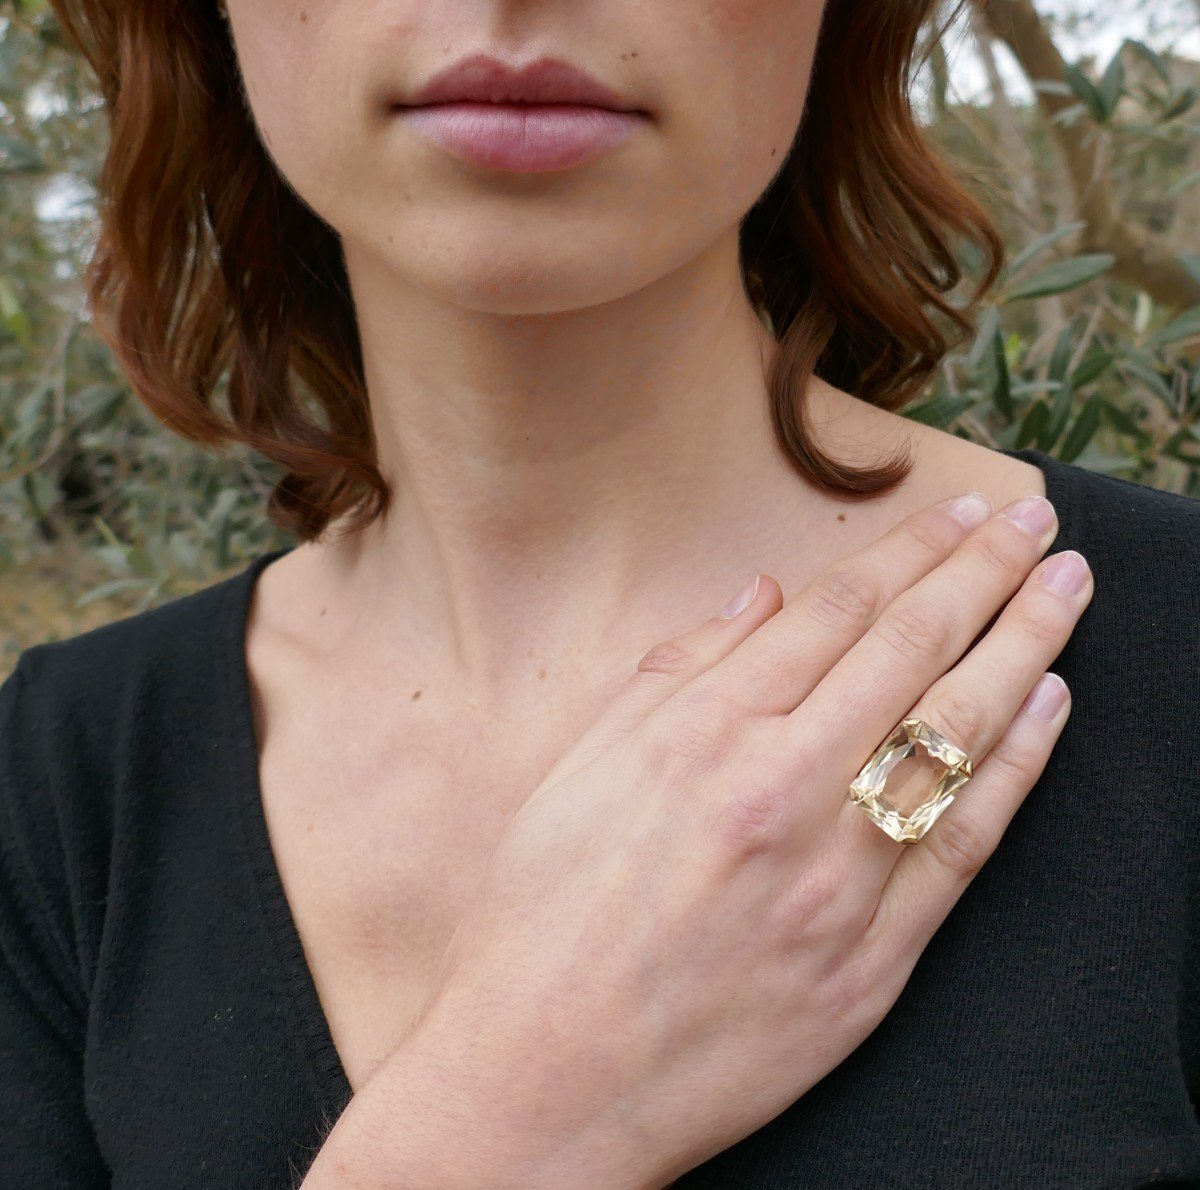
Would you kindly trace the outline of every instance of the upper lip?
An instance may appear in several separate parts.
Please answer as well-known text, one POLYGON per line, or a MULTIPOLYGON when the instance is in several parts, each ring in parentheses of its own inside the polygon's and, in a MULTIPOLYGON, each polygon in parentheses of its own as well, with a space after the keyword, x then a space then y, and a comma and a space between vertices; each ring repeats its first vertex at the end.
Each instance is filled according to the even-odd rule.
POLYGON ((461 59, 433 77, 402 105, 409 106, 454 102, 530 103, 551 104, 560 103, 584 105, 620 111, 638 111, 636 105, 626 102, 622 96, 580 68, 559 58, 543 57, 520 67, 510 65, 489 55, 481 53, 461 59))

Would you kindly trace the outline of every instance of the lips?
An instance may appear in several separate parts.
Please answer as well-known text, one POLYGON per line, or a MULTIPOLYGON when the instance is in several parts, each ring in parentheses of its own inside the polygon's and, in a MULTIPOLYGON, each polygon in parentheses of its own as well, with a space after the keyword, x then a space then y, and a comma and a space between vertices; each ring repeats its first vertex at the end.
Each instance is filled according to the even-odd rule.
POLYGON ((626 101, 620 94, 585 71, 559 58, 544 57, 520 67, 514 67, 486 54, 477 54, 460 60, 433 77, 409 98, 396 101, 395 106, 413 107, 454 102, 554 104, 569 104, 623 112, 638 112, 637 105, 626 101))
POLYGON ((644 123, 647 113, 586 72, 560 59, 545 57, 517 69, 489 56, 480 54, 461 60, 438 74, 407 99, 392 102, 392 107, 412 131, 456 158, 486 169, 513 172, 544 172, 572 168, 592 160, 623 143, 644 123))

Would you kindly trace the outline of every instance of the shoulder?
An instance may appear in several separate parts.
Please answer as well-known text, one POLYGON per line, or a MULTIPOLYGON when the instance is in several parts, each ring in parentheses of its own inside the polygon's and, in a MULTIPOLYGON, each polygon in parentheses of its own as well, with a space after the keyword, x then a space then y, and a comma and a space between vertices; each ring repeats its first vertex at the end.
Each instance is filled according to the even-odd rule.
POLYGON ((129 681, 142 673, 150 674, 162 666, 180 664, 189 646, 216 629, 223 609, 227 607, 244 572, 146 610, 126 616, 67 638, 33 644, 20 653, 14 676, 37 687, 43 694, 68 694, 76 690, 111 687, 114 683, 129 681))
POLYGON ((16 667, 5 682, 0 731, 11 742, 52 734, 58 746, 70 739, 91 737, 111 742, 115 725, 150 709, 153 699, 183 690, 203 680, 213 657, 232 632, 238 600, 256 563, 238 573, 183 596, 64 639, 30 645, 19 655, 16 667))
POLYGON ((0 686, 0 766, 9 773, 16 766, 51 775, 113 750, 159 697, 199 679, 227 627, 231 603, 245 577, 245 571, 200 590, 64 639, 34 644, 21 651, 15 667, 0 686))
POLYGON ((1061 460, 1037 449, 999 450, 956 439, 935 431, 939 463, 948 480, 942 481, 947 493, 977 487, 986 491, 995 506, 1037 490, 1037 471, 1059 518, 1059 531, 1050 551, 1073 549, 1085 555, 1095 575, 1098 595, 1104 582, 1111 598, 1153 600, 1169 606, 1176 623, 1188 612, 1200 613, 1200 499, 1061 460))
MULTIPOLYGON (((1068 731, 1089 731, 1093 748, 1118 749, 1127 762, 1138 753, 1139 741, 1167 741, 1180 772, 1194 773, 1200 765, 1200 732, 1196 731, 1196 708, 1200 685, 1200 500, 1061 461, 1028 449, 1018 453, 1044 470, 1047 494, 1059 513, 1059 532, 1049 552, 1073 549, 1084 555, 1094 576, 1093 596, 1054 667, 1069 683, 1076 706, 1068 731)), ((1175 787, 1182 793, 1190 779, 1175 787)))
POLYGON ((1141 620, 1156 617, 1174 626, 1188 629, 1194 638, 1200 627, 1200 499, 1057 460, 1033 450, 1018 452, 1041 466, 1046 478, 1047 494, 1059 512, 1060 530, 1053 549, 1076 549, 1087 558, 1096 577, 1098 595, 1104 582, 1114 611, 1118 603, 1141 620))
POLYGON ((1153 533, 1162 533, 1195 543, 1200 540, 1200 498, 1151 486, 1114 474, 1092 470, 1073 463, 1065 463, 1034 449, 1014 452, 1023 457, 1035 456, 1047 477, 1048 486, 1054 488, 1092 531, 1138 524, 1153 533))
POLYGON ((997 450, 961 440, 950 442, 939 432, 931 443, 946 474, 942 480, 947 494, 975 487, 986 491, 996 506, 1042 487, 1058 514, 1059 530, 1048 552, 1075 550, 1086 558, 1094 578, 1094 594, 1057 665, 1072 670, 1077 681, 1086 685, 1083 701, 1103 699, 1108 707, 1125 709, 1125 696, 1137 697, 1182 727, 1184 716, 1194 717, 1200 659, 1200 499, 1061 460, 1037 449, 997 450))
POLYGON ((203 710, 215 697, 213 686, 220 676, 219 660, 234 628, 238 595, 246 588, 249 569, 197 591, 68 638, 26 647, 0 687, 0 815, 11 839, 27 834, 32 841, 30 854, 52 854, 52 834, 65 847, 99 832, 112 820, 120 788, 150 751, 175 741, 204 722, 203 710))
POLYGON ((43 969, 46 983, 63 989, 69 1006, 51 1005, 67 1028, 77 1029, 86 1009, 86 991, 98 966, 113 867, 131 853, 117 841, 141 830, 138 808, 170 791, 174 774, 211 746, 217 732, 210 711, 219 704, 230 648, 236 647, 242 600, 249 593, 253 572, 273 555, 266 555, 241 572, 192 593, 65 639, 32 645, 20 654, 15 668, 0 685, 0 954, 17 969, 43 969))

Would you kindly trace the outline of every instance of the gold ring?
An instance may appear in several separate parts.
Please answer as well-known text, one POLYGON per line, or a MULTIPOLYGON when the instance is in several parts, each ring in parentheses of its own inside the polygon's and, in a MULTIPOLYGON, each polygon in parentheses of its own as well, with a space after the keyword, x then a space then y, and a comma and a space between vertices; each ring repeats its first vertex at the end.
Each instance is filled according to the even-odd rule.
POLYGON ((953 800, 958 791, 972 776, 972 762, 966 754, 922 719, 914 716, 901 721, 864 765, 850 787, 850 799, 864 810, 872 821, 896 841, 903 843, 917 843, 953 800), (886 786, 897 765, 916 754, 918 747, 922 747, 934 771, 933 788, 922 792, 920 800, 887 795, 886 786))

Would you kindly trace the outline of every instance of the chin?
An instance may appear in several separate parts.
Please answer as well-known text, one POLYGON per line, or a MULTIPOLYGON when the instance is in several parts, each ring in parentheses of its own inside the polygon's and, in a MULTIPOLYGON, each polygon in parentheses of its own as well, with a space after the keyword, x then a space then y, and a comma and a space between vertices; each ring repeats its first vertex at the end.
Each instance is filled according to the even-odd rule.
POLYGON ((570 246, 558 237, 536 239, 524 248, 516 232, 498 242, 491 230, 454 234, 412 235, 410 228, 404 237, 395 232, 378 244, 378 233, 368 245, 342 237, 348 261, 353 254, 355 273, 361 280, 380 270, 364 262, 364 255, 374 257, 385 274, 404 276, 415 288, 460 307, 493 315, 530 316, 569 312, 619 300, 649 285, 672 269, 669 262, 657 262, 649 251, 640 251, 625 239, 623 247, 609 249, 603 242, 589 241, 570 246))

